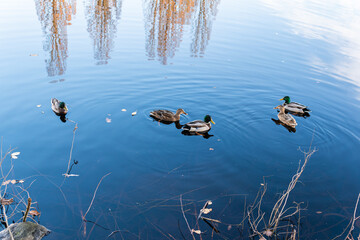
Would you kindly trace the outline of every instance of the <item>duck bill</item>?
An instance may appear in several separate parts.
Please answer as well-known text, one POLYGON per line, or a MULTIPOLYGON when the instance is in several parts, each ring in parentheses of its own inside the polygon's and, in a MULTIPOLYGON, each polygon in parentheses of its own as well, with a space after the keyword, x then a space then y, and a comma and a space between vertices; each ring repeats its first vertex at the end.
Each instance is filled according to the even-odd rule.
POLYGON ((211 123, 215 124, 215 123, 211 118, 211 123))
POLYGON ((280 101, 285 99, 283 98, 279 99, 280 101))

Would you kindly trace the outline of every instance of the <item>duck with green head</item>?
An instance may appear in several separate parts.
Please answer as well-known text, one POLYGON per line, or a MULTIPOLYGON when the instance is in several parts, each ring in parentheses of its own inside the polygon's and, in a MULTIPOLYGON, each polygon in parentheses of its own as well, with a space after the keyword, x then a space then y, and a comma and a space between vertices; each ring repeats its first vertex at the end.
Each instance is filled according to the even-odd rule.
POLYGON ((198 120, 192 121, 183 125, 182 129, 189 132, 194 133, 204 133, 208 132, 211 128, 211 123, 215 124, 210 115, 206 115, 204 118, 204 121, 200 120, 198 120))
POLYGON ((51 101, 52 106, 51 106, 53 111, 58 115, 66 115, 68 111, 68 109, 65 103, 55 98, 52 98, 51 101))
POLYGON ((306 106, 302 104, 295 102, 291 102, 290 97, 288 96, 286 96, 281 99, 278 100, 282 100, 286 101, 282 104, 288 112, 293 113, 304 114, 310 112, 310 109, 306 106))

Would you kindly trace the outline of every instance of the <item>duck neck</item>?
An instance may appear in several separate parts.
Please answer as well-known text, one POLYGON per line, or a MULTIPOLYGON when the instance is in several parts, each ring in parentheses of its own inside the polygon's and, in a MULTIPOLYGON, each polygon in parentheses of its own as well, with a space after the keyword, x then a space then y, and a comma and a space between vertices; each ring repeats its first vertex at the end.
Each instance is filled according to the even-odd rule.
POLYGON ((177 110, 175 114, 175 117, 180 117, 181 111, 177 110))

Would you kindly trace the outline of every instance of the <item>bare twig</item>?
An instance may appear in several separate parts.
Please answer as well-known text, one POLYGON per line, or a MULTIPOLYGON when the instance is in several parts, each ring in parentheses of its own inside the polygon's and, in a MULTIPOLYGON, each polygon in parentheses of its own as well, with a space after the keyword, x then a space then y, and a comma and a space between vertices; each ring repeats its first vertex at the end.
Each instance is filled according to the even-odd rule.
POLYGON ((84 217, 82 217, 84 221, 86 218, 86 216, 90 210, 93 203, 98 189, 101 183, 104 178, 111 174, 112 173, 107 173, 109 174, 104 175, 100 180, 97 186, 93 195, 92 201, 91 202, 86 212, 83 216, 84 217))
POLYGON ((182 195, 181 193, 180 198, 181 210, 184 218, 186 222, 188 228, 191 234, 193 239, 195 240, 195 237, 194 237, 192 229, 190 227, 184 212, 183 207, 182 199, 182 195))

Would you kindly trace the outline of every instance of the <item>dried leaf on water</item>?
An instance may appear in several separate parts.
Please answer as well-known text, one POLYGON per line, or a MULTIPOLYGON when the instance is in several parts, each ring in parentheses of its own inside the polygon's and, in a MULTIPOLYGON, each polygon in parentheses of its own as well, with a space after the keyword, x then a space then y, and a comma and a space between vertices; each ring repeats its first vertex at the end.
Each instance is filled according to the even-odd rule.
POLYGON ((37 107, 40 108, 41 106, 41 104, 38 104, 37 107))
POLYGON ((28 212, 30 213, 29 214, 33 216, 39 216, 42 214, 40 213, 36 210, 32 210, 28 212))
POLYGON ((1 201, 1 205, 9 205, 13 203, 14 202, 13 198, 9 199, 2 198, 1 201))
POLYGON ((11 153, 11 158, 13 159, 17 159, 19 154, 21 153, 19 152, 13 152, 15 153, 11 153))
POLYGON ((4 185, 8 185, 9 183, 14 184, 20 183, 24 183, 24 180, 5 180, 7 181, 3 181, 2 183, 3 187, 4 185))
POLYGON ((38 56, 38 54, 31 54, 29 55, 33 57, 38 56))
POLYGON ((201 209, 201 211, 203 214, 207 214, 211 212, 212 210, 212 208, 203 208, 205 209, 201 209))
POLYGON ((126 109, 122 109, 121 111, 126 112, 127 110, 126 109))
POLYGON ((76 174, 70 174, 64 173, 66 174, 62 174, 63 176, 68 177, 77 177, 80 175, 76 174))
POLYGON ((209 148, 210 151, 213 151, 215 149, 213 148, 209 148))
POLYGON ((106 122, 109 123, 111 123, 112 120, 110 118, 106 118, 106 122))
POLYGON ((201 230, 196 230, 192 229, 192 232, 197 234, 200 235, 202 233, 201 230))

